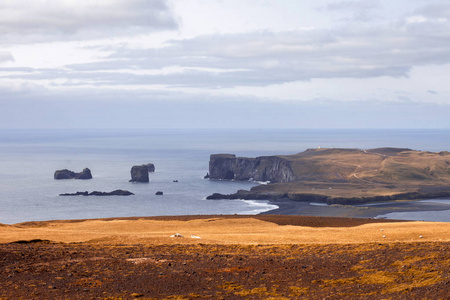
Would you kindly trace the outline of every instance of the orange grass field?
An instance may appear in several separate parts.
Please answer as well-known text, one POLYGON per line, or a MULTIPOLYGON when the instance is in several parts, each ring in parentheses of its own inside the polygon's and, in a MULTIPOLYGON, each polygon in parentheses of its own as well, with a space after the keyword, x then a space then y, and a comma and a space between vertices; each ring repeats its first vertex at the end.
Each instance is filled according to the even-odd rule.
POLYGON ((252 299, 448 299, 450 287, 450 223, 417 222, 348 218, 259 215, 255 216, 189 216, 31 222, 0 226, 0 299, 252 299), (170 237, 178 233, 184 237, 170 237))
POLYGON ((0 226, 0 243, 7 243, 22 240, 39 239, 65 243, 75 243, 82 242, 86 243, 151 244, 191 243, 216 244, 306 244, 392 242, 441 241, 450 241, 450 223, 426 222, 393 222, 371 223, 348 227, 314 227, 291 225, 279 225, 255 216, 239 217, 212 216, 177 220, 176 216, 169 219, 159 218, 108 219, 61 221, 32 222, 0 226), (175 233, 183 234, 183 238, 171 238, 175 233), (193 235, 201 238, 190 238, 193 235))

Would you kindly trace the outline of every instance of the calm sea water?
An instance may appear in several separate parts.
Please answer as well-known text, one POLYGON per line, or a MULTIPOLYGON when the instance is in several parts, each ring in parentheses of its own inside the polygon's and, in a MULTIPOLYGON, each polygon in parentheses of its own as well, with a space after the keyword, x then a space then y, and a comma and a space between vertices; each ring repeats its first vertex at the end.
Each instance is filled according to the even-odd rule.
POLYGON ((450 150, 450 130, 235 130, 203 130, 0 130, 0 223, 10 224, 24 221, 41 220, 168 215, 217 214, 257 214, 277 207, 262 201, 208 201, 204 198, 214 192, 232 193, 239 189, 248 189, 256 184, 248 182, 210 181, 202 179, 208 170, 209 155, 213 153, 232 153, 242 156, 253 156, 279 154, 291 154, 318 147, 344 147, 349 148, 402 147, 432 151, 450 150), (126 189, 136 194, 129 197, 59 197, 60 193, 83 191, 111 191, 116 189, 126 189), (150 175, 150 184, 129 183, 131 166, 154 162, 157 171, 150 175), (90 168, 94 178, 90 180, 53 180, 54 170, 66 168, 78 172, 86 167, 90 168), (155 196, 156 191, 164 191, 164 196, 155 196))

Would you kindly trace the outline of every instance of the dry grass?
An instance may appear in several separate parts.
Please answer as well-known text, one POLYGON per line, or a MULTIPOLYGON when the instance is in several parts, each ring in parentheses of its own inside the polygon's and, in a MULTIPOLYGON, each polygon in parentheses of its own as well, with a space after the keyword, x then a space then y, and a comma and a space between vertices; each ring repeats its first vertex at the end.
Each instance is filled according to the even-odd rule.
POLYGON ((450 223, 417 222, 391 223, 375 223, 352 227, 312 227, 285 225, 281 225, 252 218, 217 218, 195 219, 187 221, 169 220, 165 221, 144 219, 128 220, 88 220, 76 222, 55 221, 27 223, 0 227, 0 243, 6 243, 21 240, 28 240, 39 239, 65 243, 86 242, 104 244, 239 244, 306 244, 393 242, 430 241, 450 241, 450 223), (175 233, 183 234, 184 238, 170 238, 175 233), (202 239, 193 239, 191 235, 198 236, 202 239))
POLYGON ((356 149, 316 149, 294 155, 281 156, 291 161, 294 173, 302 180, 313 180, 328 181, 332 180, 369 181, 373 180, 391 183, 393 180, 398 182, 405 181, 441 180, 450 183, 450 175, 449 171, 450 157, 450 153, 446 152, 434 153, 430 152, 409 150, 396 153, 388 153, 382 148, 367 151, 356 149))

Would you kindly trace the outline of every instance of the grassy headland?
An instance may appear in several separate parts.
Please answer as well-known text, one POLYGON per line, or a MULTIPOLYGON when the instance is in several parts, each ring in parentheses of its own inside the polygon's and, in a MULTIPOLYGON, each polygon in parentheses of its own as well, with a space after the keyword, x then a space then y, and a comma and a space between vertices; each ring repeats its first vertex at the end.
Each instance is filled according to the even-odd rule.
POLYGON ((382 148, 366 150, 354 149, 337 149, 311 149, 301 153, 293 155, 275 156, 282 159, 288 163, 294 179, 287 182, 277 182, 254 187, 249 191, 241 191, 232 195, 224 195, 216 194, 209 198, 214 199, 222 198, 265 199, 287 198, 296 201, 307 201, 324 202, 330 204, 356 204, 377 201, 404 200, 445 197, 450 197, 450 152, 445 151, 436 153, 399 148, 382 148))

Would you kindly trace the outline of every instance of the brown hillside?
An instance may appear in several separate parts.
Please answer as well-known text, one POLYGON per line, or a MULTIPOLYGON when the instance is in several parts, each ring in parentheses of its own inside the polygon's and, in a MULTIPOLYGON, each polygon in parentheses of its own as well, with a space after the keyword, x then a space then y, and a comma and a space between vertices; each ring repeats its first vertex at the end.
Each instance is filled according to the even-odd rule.
POLYGON ((278 156, 289 161, 293 172, 296 178, 295 182, 275 183, 253 187, 248 196, 237 192, 236 197, 255 197, 255 194, 270 197, 288 197, 292 200, 301 201, 316 201, 329 203, 352 204, 375 201, 434 198, 450 196, 450 153, 445 151, 437 153, 400 148, 381 148, 365 150, 357 149, 310 149, 304 152, 293 155, 278 156))
POLYGON ((290 161, 292 168, 299 181, 339 181, 356 182, 364 180, 367 181, 389 183, 397 182, 426 181, 436 181, 450 183, 450 153, 446 152, 433 153, 431 152, 417 151, 401 148, 380 148, 376 149, 365 150, 355 149, 310 149, 304 152, 294 155, 280 156, 290 161))

